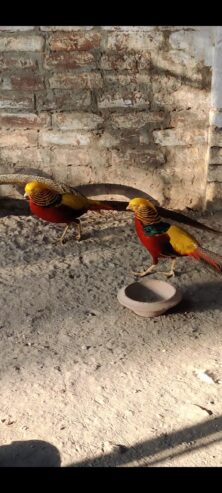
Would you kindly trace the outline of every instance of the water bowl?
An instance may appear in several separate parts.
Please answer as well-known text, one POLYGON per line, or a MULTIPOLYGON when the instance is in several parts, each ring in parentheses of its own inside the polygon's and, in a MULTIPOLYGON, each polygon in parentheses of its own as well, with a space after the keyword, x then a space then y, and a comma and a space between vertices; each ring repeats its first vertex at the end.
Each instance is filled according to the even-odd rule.
POLYGON ((175 286, 167 282, 160 280, 144 278, 122 288, 118 291, 117 298, 122 305, 130 309, 138 315, 144 317, 155 317, 164 314, 166 311, 175 306, 182 300, 182 295, 179 289, 175 286))

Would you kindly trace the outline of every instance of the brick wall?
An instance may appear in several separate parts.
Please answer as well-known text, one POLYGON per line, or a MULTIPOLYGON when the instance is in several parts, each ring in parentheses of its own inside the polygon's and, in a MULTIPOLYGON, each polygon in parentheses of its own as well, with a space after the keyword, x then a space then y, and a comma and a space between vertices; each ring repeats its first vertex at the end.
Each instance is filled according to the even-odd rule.
MULTIPOLYGON (((204 206, 206 196, 213 201, 212 183, 218 172, 222 183, 222 172, 208 165, 213 161, 220 165, 222 161, 221 147, 215 154, 217 143, 217 132, 214 133, 214 143, 209 143, 210 126, 209 116, 212 111, 211 88, 213 57, 214 27, 117 27, 71 26, 0 27, 0 173, 26 167, 42 169, 58 179, 75 184, 94 182, 113 182, 136 186, 150 193, 163 204, 178 208, 204 206)), ((6 193, 6 187, 1 187, 1 193, 6 193)))

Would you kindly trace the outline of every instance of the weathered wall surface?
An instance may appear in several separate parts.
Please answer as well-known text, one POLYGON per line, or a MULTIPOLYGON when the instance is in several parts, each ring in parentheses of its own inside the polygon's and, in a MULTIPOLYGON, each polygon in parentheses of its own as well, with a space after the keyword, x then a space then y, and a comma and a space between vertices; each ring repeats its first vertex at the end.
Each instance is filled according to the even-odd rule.
POLYGON ((213 208, 221 208, 222 198, 222 27, 217 27, 215 30, 215 44, 213 56, 212 84, 211 97, 210 125, 209 140, 209 159, 208 176, 206 194, 207 200, 209 205, 213 206, 213 208))
MULTIPOLYGON (((44 170, 56 178, 74 184, 102 181, 120 183, 139 187, 155 196, 161 203, 175 208, 200 207, 205 203, 206 195, 211 201, 218 188, 214 182, 222 179, 222 149, 221 96, 216 111, 211 96, 212 73, 217 85, 222 66, 215 71, 215 28, 205 27, 129 27, 91 26, 27 27, 0 27, 0 160, 1 172, 15 170, 26 166, 44 170), (220 127, 216 127, 218 118, 220 127)), ((217 42, 219 59, 221 49, 219 36, 217 42)), ((222 186, 217 193, 222 193, 222 186)))

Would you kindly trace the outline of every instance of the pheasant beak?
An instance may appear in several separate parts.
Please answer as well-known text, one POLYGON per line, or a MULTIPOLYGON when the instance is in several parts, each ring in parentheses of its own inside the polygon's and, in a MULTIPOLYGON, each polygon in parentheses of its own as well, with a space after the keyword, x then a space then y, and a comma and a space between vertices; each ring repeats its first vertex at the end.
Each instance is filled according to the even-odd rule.
POLYGON ((130 204, 128 204, 128 207, 127 205, 126 210, 132 210, 130 204))
POLYGON ((27 201, 29 198, 29 196, 27 192, 24 193, 24 197, 27 201))

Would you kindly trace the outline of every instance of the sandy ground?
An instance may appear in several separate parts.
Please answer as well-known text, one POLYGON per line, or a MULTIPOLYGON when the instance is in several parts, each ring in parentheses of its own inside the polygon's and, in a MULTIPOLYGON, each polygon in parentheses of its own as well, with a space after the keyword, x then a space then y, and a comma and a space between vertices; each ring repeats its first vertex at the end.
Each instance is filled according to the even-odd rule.
MULTIPOLYGON (((132 217, 125 213, 118 214, 107 213, 103 216, 89 215, 83 219, 85 241, 76 244, 70 231, 67 243, 62 247, 52 242, 61 234, 61 227, 47 224, 33 217, 10 216, 0 218, 0 279, 1 301, 0 336, 1 367, 0 406, 0 466, 118 466, 222 466, 222 278, 191 259, 180 259, 177 267, 178 277, 170 281, 181 287, 185 299, 174 311, 158 318, 148 319, 140 318, 119 304, 116 297, 118 289, 134 280, 130 269, 138 270, 149 265, 148 254, 139 243, 134 232, 132 217)), ((220 253, 222 238, 212 234, 194 232, 204 245, 220 253)), ((152 277, 164 279, 161 270, 167 270, 163 262, 152 277)), ((222 215, 216 214, 212 223, 222 226, 222 215)), ((209 225, 213 217, 203 218, 209 225)))

